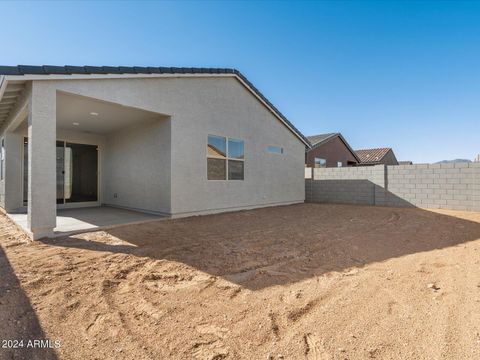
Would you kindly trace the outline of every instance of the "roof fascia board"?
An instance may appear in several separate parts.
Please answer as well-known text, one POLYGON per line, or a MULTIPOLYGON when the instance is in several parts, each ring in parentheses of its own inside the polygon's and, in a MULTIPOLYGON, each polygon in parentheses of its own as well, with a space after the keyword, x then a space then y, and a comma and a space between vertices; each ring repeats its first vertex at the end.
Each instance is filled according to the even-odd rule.
POLYGON ((240 77, 236 75, 235 76, 239 82, 240 81, 261 103, 270 110, 270 112, 282 122, 286 127, 304 143, 307 147, 311 148, 311 145, 307 142, 286 122, 284 120, 271 106, 267 103, 240 77))
POLYGON ((339 133, 339 136, 340 138, 347 148, 358 162, 359 163, 361 162, 359 157, 358 156, 345 139, 341 133, 339 133))
POLYGON ((392 148, 390 148, 389 151, 388 150, 384 157, 389 153, 391 152, 396 162, 398 163, 398 159, 396 157, 395 153, 394 153, 392 148))
MULTIPOLYGON (((329 137, 313 145, 311 149, 313 149, 317 147, 325 144, 329 142, 338 137, 340 138, 340 139, 344 144, 349 151, 359 163, 361 162, 358 156, 355 152, 350 146, 341 133, 334 133, 329 137)), ((311 150, 306 150, 309 151, 311 150)))
POLYGON ((296 136, 309 148, 312 146, 307 142, 286 122, 283 119, 277 112, 258 95, 241 77, 234 73, 219 74, 209 73, 203 74, 87 74, 57 75, 54 74, 50 75, 6 75, 5 77, 7 81, 33 81, 56 80, 83 80, 106 79, 118 79, 141 78, 167 78, 190 77, 234 77, 245 87, 278 119, 296 136))
POLYGON ((4 76, 0 75, 0 101, 1 101, 5 92, 7 85, 7 81, 8 83, 6 76, 4 76))
POLYGON ((126 73, 124 74, 73 74, 69 75, 59 74, 53 74, 37 75, 33 74, 21 75, 5 75, 7 80, 14 81, 51 80, 81 80, 106 79, 139 78, 151 78, 174 77, 239 77, 235 74, 231 73, 220 74, 208 73, 197 73, 185 74, 177 73, 171 74, 167 73, 159 74, 130 74, 126 73))

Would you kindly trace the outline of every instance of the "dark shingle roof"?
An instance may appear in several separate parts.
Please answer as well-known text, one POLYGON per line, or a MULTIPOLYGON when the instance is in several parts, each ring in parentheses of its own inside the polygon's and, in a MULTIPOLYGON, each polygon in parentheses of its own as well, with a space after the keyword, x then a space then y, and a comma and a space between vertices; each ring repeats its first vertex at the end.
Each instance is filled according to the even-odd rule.
POLYGON ((375 148, 371 149, 365 149, 357 150, 355 151, 357 155, 360 159, 361 163, 376 163, 382 160, 385 155, 392 149, 390 148, 375 148))
POLYGON ((307 144, 311 146, 310 142, 271 102, 242 74, 237 69, 229 68, 203 68, 181 67, 125 67, 121 66, 117 67, 107 66, 55 66, 45 65, 41 66, 19 65, 17 66, 0 66, 0 75, 65 75, 82 74, 86 75, 91 74, 234 74, 240 78, 259 97, 292 129, 294 133, 298 136, 307 144))
POLYGON ((313 146, 318 145, 340 134, 338 133, 329 133, 325 134, 320 134, 311 136, 307 136, 307 138, 313 146))

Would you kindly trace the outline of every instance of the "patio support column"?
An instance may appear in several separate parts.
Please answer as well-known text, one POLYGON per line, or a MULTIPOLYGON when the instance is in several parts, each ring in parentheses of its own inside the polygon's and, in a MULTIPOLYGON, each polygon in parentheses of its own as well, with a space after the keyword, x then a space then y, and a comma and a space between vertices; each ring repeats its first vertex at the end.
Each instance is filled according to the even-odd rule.
POLYGON ((5 210, 8 212, 13 212, 19 209, 23 206, 23 190, 22 182, 23 178, 22 173, 22 161, 23 135, 11 132, 6 132, 5 135, 5 200, 5 210))
POLYGON ((55 88, 46 82, 45 84, 33 81, 32 92, 29 106, 28 127, 28 203, 28 226, 33 240, 53 235, 53 230, 56 225, 56 93, 55 88))

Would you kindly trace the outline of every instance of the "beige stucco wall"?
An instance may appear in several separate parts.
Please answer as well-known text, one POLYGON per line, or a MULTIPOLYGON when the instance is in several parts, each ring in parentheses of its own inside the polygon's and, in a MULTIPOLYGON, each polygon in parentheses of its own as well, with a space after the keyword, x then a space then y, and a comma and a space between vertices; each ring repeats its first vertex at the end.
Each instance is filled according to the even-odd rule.
MULTIPOLYGON (((151 211, 169 213, 176 216, 299 202, 304 201, 304 144, 250 92, 234 77, 172 77, 166 78, 105 79, 85 80, 42 80, 33 82, 38 112, 31 113, 31 119, 50 122, 56 118, 51 106, 52 96, 58 90, 163 114, 164 119, 147 127, 143 124, 108 135, 97 142, 102 147, 101 168, 101 202, 109 204, 151 211), (245 181, 207 181, 206 150, 208 133, 245 140, 245 181), (268 145, 282 146, 284 154, 272 154, 265 151, 268 145)), ((41 174, 35 187, 40 189, 43 181, 49 181, 54 178, 37 166, 41 174)), ((53 159, 45 165, 51 168, 54 164, 53 159)), ((54 145, 44 151, 54 152, 54 145)), ((38 204, 47 199, 44 195, 38 204)), ((69 134, 70 141, 76 135, 69 134)), ((43 161, 37 157, 39 164, 43 161)))
POLYGON ((299 202, 304 201, 304 144, 237 80, 232 77, 199 77, 189 78, 176 78, 113 79, 91 80, 51 81, 57 89, 156 112, 171 116, 171 214, 176 215, 209 212, 220 210, 299 202), (222 135, 245 140, 245 181, 208 181, 206 175, 206 143, 208 134, 222 135), (284 147, 284 155, 266 153, 267 145, 275 145, 284 147))
POLYGON ((102 202, 105 204, 157 213, 170 214, 170 119, 163 119, 154 122, 132 126, 108 135, 105 149, 103 177, 102 202))
POLYGON ((232 209, 304 201, 304 191, 303 177, 304 167, 304 144, 287 128, 262 104, 235 79, 206 79, 200 81, 190 80, 186 86, 187 92, 185 96, 192 99, 187 106, 175 113, 173 123, 173 140, 172 163, 176 165, 172 169, 172 212, 177 215, 192 213, 202 213, 225 209, 232 209), (208 134, 218 135, 244 140, 245 148, 245 181, 208 181, 206 165, 207 139, 208 134), (284 154, 272 154, 265 151, 268 145, 280 146, 284 148, 284 154))

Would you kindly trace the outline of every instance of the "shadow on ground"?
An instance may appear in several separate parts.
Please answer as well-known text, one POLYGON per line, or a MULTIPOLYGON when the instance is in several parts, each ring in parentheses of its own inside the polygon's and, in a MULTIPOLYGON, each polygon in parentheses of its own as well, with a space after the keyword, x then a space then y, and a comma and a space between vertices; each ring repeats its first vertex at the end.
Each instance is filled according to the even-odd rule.
POLYGON ((28 298, 22 288, 2 248, 0 246, 0 342, 0 359, 39 360, 46 360, 57 359, 55 351, 50 348, 34 348, 28 347, 28 340, 47 340, 36 315, 28 298), (16 341, 23 341, 23 343, 15 343, 9 342, 9 340, 16 341), (11 348, 12 345, 17 345, 19 348, 11 348))
POLYGON ((343 272, 350 268, 416 253, 458 245, 480 238, 480 223, 416 208, 408 209, 364 206, 313 204, 295 205, 155 222, 120 227, 106 231, 108 235, 98 234, 88 242, 86 235, 43 240, 44 244, 96 251, 128 254, 155 259, 164 259, 180 262, 210 274, 222 277, 241 286, 254 290, 290 283, 334 271, 343 272), (116 245, 104 242, 106 237, 113 237, 125 241, 116 245))

